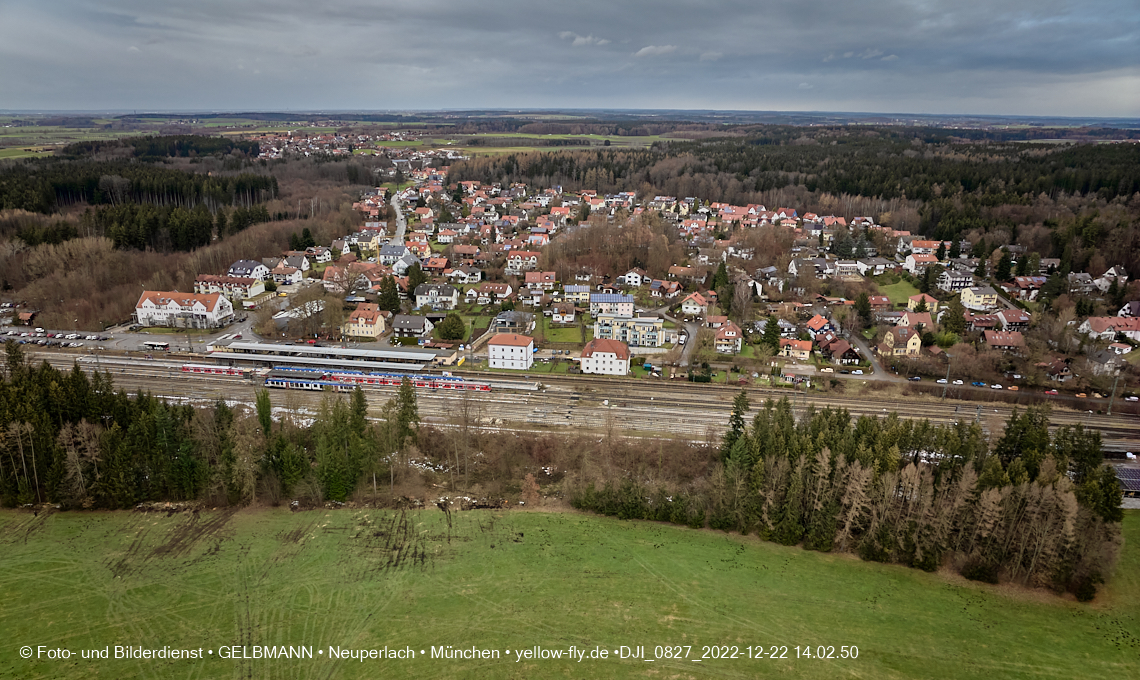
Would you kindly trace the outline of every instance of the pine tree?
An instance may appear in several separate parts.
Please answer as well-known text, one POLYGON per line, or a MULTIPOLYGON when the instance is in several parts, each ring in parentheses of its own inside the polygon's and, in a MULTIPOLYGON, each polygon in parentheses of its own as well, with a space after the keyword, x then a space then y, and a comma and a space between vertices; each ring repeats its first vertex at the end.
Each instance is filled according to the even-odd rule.
POLYGON ((733 447, 744 434, 745 430, 745 414, 749 411, 750 405, 746 391, 743 387, 739 394, 734 398, 732 410, 729 421, 729 429, 724 436, 722 448, 722 460, 728 459, 733 447))
POLYGON ((941 242, 939 245, 935 254, 938 261, 944 261, 946 258, 946 247, 944 242, 941 242))
POLYGON ((779 347, 780 331, 778 321, 775 316, 770 315, 767 319, 762 339, 762 344, 768 347, 774 351, 778 351, 779 347))
POLYGON ((855 301, 855 309, 861 320, 862 327, 866 328, 870 326, 873 320, 873 310, 869 300, 869 294, 865 291, 861 291, 855 301))
POLYGON ((378 305, 381 310, 385 310, 397 315, 401 310, 401 302, 399 296, 399 292, 395 280, 391 277, 386 277, 381 280, 378 298, 378 305))
POLYGON ((1001 257, 995 269, 995 279, 999 282, 1005 282, 1009 280, 1011 275, 1011 264, 1012 262, 1010 254, 1008 250, 1003 249, 1001 257))

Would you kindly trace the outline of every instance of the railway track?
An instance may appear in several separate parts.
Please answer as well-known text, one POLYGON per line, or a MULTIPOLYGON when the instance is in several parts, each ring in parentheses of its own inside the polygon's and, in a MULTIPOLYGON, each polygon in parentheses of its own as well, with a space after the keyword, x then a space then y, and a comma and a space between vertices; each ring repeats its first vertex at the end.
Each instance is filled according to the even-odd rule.
MULTIPOLYGON (((543 377, 544 391, 527 393, 501 389, 476 397, 477 408, 485 422, 549 430, 605 430, 614 428, 647 436, 660 435, 680 436, 701 440, 720 435, 727 426, 733 399, 740 387, 670 382, 636 382, 591 376, 543 377)), ((116 357, 99 359, 71 354, 39 352, 33 358, 47 361, 61 370, 67 370, 78 360, 84 370, 103 369, 111 373, 118 387, 186 401, 204 403, 222 399, 252 404, 259 384, 237 376, 182 373, 179 363, 166 360, 142 361, 116 357)), ((963 419, 980 421, 988 431, 1003 425, 1017 404, 955 400, 933 402, 920 399, 871 401, 861 397, 795 392, 785 389, 747 387, 747 393, 754 410, 767 399, 789 398, 798 414, 809 408, 844 408, 853 416, 884 416, 892 412, 909 419, 926 419, 941 425, 963 419)), ((1081 424, 1101 433, 1108 451, 1140 450, 1140 418, 1128 414, 1106 415, 1055 407, 1050 419, 1053 427, 1081 424)), ((460 395, 424 390, 420 390, 421 413, 428 422, 439 424, 452 420, 460 395)), ((314 413, 324 394, 281 391, 272 396, 277 404, 314 413)), ((396 387, 366 386, 365 390, 377 412, 379 405, 396 394, 396 387)), ((498 374, 468 373, 474 379, 493 375, 500 386, 510 384, 498 374)))

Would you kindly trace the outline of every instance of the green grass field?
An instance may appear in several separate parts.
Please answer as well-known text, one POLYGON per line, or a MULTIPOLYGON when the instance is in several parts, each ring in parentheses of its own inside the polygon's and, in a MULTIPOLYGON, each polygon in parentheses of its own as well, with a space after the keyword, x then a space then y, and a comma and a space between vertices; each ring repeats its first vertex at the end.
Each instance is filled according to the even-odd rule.
POLYGON ((0 512, 0 629, 6 637, 0 656, 0 676, 18 678, 235 677, 580 678, 745 678, 777 675, 810 678, 1123 678, 1140 677, 1140 511, 1127 512, 1120 572, 1097 601, 1086 606, 1045 593, 976 584, 951 576, 858 561, 850 556, 812 553, 734 535, 568 513, 489 511, 453 512, 453 527, 436 509, 409 512, 340 510, 291 513, 282 509, 190 514, 0 512), (615 649, 642 646, 650 659, 658 646, 681 646, 686 660, 517 660, 514 649, 615 649), (79 651, 119 646, 214 650, 201 660, 83 659, 79 651), (219 659, 220 646, 311 646, 312 660, 219 659), (416 659, 329 660, 329 646, 356 649, 412 648, 416 659), (432 659, 431 646, 499 650, 499 660, 432 659), (796 646, 811 648, 857 646, 858 659, 796 658, 796 646), (20 659, 19 647, 72 650, 72 659, 20 659), (700 660, 707 645, 734 648, 745 658, 700 660), (787 646, 787 659, 748 659, 748 646, 769 651, 787 646))
POLYGON ((918 289, 905 280, 901 280, 894 284, 879 286, 879 290, 880 294, 885 295, 890 299, 892 306, 906 305, 909 297, 919 294, 918 289))

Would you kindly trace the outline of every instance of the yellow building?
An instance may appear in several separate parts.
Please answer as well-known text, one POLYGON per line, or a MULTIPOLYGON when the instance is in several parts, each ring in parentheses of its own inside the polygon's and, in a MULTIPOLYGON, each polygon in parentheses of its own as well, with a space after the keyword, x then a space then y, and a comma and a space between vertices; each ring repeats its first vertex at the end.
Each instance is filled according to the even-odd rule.
POLYGON ((921 293, 917 295, 909 297, 907 307, 909 311, 914 311, 918 307, 921 302, 925 301, 926 305, 926 311, 933 315, 937 313, 939 305, 939 301, 935 298, 929 295, 921 293))
POLYGON ((377 340, 385 331, 385 320, 377 305, 372 303, 359 303, 356 309, 351 314, 342 328, 342 333, 347 336, 377 340))
POLYGON ((971 287, 963 289, 961 293, 961 304, 967 309, 974 311, 990 311, 998 307, 998 298, 997 293, 992 287, 986 286, 979 287, 971 287))

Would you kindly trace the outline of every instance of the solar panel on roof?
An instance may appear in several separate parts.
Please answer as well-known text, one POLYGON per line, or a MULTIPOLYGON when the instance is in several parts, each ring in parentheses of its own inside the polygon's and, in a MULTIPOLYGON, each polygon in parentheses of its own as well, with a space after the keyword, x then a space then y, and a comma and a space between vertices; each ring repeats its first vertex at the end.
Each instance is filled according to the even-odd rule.
POLYGON ((1114 471, 1124 490, 1132 492, 1140 492, 1140 469, 1134 468, 1127 468, 1115 467, 1114 471))

